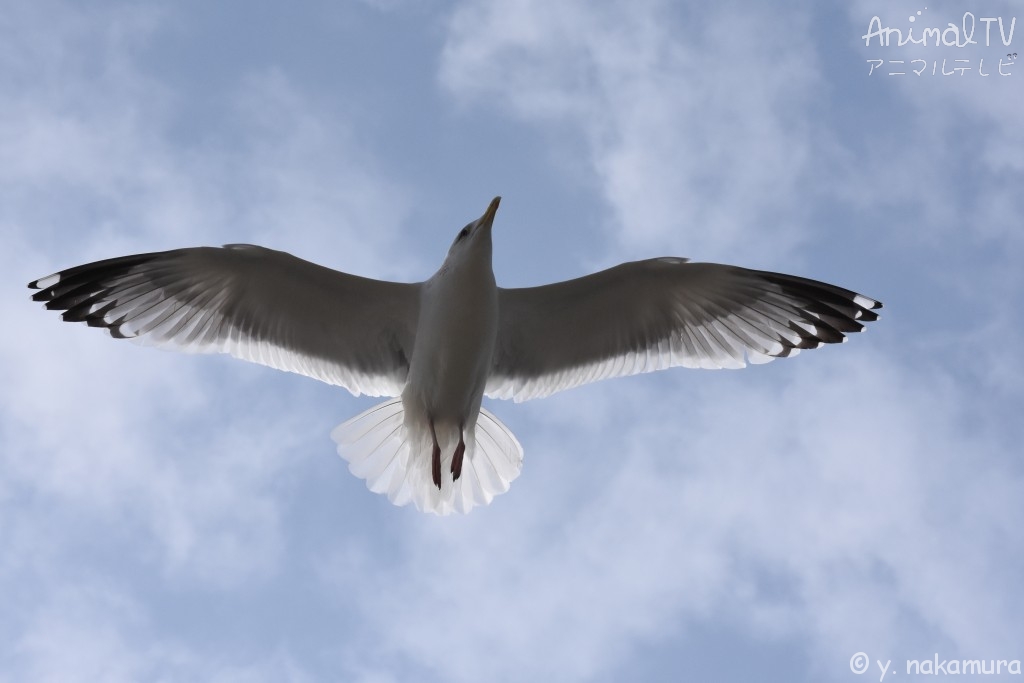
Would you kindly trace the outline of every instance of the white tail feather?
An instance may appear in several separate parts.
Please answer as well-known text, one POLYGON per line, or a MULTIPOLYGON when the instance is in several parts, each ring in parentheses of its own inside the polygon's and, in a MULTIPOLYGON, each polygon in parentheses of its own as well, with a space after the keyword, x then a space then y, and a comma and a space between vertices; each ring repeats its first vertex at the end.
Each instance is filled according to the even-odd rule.
POLYGON ((394 398, 377 405, 341 424, 332 431, 331 437, 338 445, 338 452, 349 464, 350 472, 365 481, 372 492, 385 494, 396 506, 413 502, 419 510, 444 515, 454 511, 465 513, 477 505, 487 505, 497 495, 506 491, 520 472, 523 456, 522 448, 513 434, 495 415, 481 408, 476 425, 465 434, 466 449, 460 478, 454 481, 449 471, 458 433, 438 433, 442 454, 442 488, 438 489, 432 482, 430 465, 432 443, 428 434, 411 434, 412 429, 406 423, 401 398, 394 398))

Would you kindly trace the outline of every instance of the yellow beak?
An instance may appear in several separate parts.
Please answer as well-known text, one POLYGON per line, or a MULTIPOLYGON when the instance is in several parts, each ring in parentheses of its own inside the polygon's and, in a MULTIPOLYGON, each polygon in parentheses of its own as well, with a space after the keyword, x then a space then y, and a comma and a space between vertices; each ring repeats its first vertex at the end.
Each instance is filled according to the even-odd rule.
POLYGON ((480 220, 482 225, 489 227, 492 225, 496 212, 500 203, 501 197, 497 195, 491 202, 486 211, 480 220))

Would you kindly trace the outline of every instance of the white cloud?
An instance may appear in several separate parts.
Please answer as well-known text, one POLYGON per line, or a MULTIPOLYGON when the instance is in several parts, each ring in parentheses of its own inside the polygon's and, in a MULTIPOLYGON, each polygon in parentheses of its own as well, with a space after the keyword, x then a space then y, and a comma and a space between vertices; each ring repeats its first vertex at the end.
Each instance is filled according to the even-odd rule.
POLYGON ((851 653, 1006 657, 1020 641, 1021 473, 1017 463, 1020 323, 1009 313, 1020 289, 1015 97, 957 96, 953 90, 895 91, 913 127, 892 126, 876 147, 840 139, 819 116, 821 89, 839 88, 820 73, 802 13, 792 9, 538 2, 458 5, 441 63, 444 86, 474 106, 487 100, 550 137, 578 136, 606 203, 616 259, 660 251, 768 265, 812 234, 805 219, 827 195, 876 219, 895 204, 923 211, 908 222, 880 221, 868 230, 887 239, 863 269, 876 282, 893 270, 890 291, 866 292, 902 304, 851 345, 736 374, 670 373, 581 389, 535 404, 494 406, 527 447, 524 473, 508 494, 466 518, 437 520, 394 508, 363 490, 334 458, 324 423, 344 419, 347 400, 262 369, 142 350, 60 322, 28 301, 24 283, 61 266, 131 251, 238 240, 267 243, 346 270, 400 278, 424 268, 398 238, 409 207, 406 191, 385 180, 362 136, 282 68, 255 66, 197 115, 186 90, 147 72, 144 49, 174 10, 85 9, 53 3, 13 2, 0 31, 0 228, 2 234, 0 312, 10 333, 0 339, 0 590, 16 597, 0 617, 0 668, 12 680, 229 680, 310 679, 339 662, 358 680, 588 679, 630 669, 643 646, 707 631, 764 639, 807 655, 815 680, 846 678, 851 653), (215 657, 189 630, 196 613, 168 619, 168 601, 264 605, 237 618, 239 657, 215 657), (324 471, 340 472, 339 490, 298 485, 324 471), (949 141, 964 129, 980 135, 974 156, 949 141), (964 177, 985 186, 971 200, 954 191, 964 177), (275 619, 300 611, 312 637, 275 619), (289 653, 285 640, 333 654, 289 653), (822 153, 841 167, 823 172, 822 153))
MULTIPOLYGON (((270 389, 275 379, 253 380, 244 369, 225 369, 215 360, 187 359, 115 342, 91 329, 67 326, 32 302, 24 283, 62 267, 117 254, 224 241, 253 241, 286 248, 319 261, 386 276, 410 264, 392 248, 406 206, 402 189, 379 179, 369 158, 341 121, 295 90, 280 71, 256 71, 224 95, 220 111, 230 113, 229 135, 190 142, 175 141, 175 132, 189 122, 188 102, 146 73, 138 48, 160 30, 165 14, 128 8, 88 11, 61 5, 51 13, 31 2, 13 4, 18 20, 3 32, 0 128, 0 182, 6 201, 0 217, 4 238, 2 265, 8 285, 0 296, 0 311, 13 334, 2 338, 0 426, 5 438, 0 499, 14 506, 27 495, 34 513, 3 528, 24 543, 20 564, 42 566, 73 550, 68 540, 77 533, 117 524, 112 542, 134 541, 134 558, 177 579, 222 586, 264 580, 278 569, 282 550, 281 521, 289 486, 289 452, 318 425, 285 389, 270 389), (245 390, 251 393, 241 417, 230 410, 245 390), (47 526, 47 508, 68 527, 47 526)), ((332 453, 325 429, 323 453, 332 453)))
POLYGON ((549 3, 520 0, 501 4, 465 2, 455 13, 442 64, 442 81, 458 95, 504 106, 530 122, 557 124, 559 131, 579 131, 585 138, 603 194, 616 218, 610 227, 621 246, 646 252, 660 246, 708 260, 727 253, 733 258, 783 254, 803 236, 797 222, 814 187, 808 165, 818 131, 809 99, 819 80, 812 47, 805 37, 803 14, 792 7, 680 6, 655 1, 636 3, 549 3))
POLYGON ((29 680, 43 682, 60 682, 105 680, 113 683, 151 679, 162 669, 179 667, 187 656, 177 647, 154 644, 144 647, 126 642, 125 630, 138 630, 144 621, 133 604, 114 591, 99 589, 65 588, 56 591, 35 607, 24 632, 13 645, 13 654, 4 666, 9 680, 29 680))
POLYGON ((166 601, 194 590, 238 595, 269 584, 282 571, 289 538, 282 532, 304 457, 334 459, 320 410, 329 410, 286 379, 204 359, 179 357, 115 341, 83 326, 69 326, 31 301, 25 283, 64 266, 125 253, 224 241, 258 241, 328 263, 385 275, 409 265, 402 253, 385 260, 406 211, 402 188, 383 181, 344 123, 293 88, 282 72, 262 70, 240 81, 210 110, 226 116, 228 135, 177 137, 193 116, 187 101, 148 74, 138 48, 162 30, 163 13, 123 8, 91 10, 26 2, 9 6, 17 21, 0 24, 0 180, 2 233, 0 311, 10 332, 0 340, 0 471, 0 539, 7 550, 0 562, 0 590, 9 597, 0 622, 7 644, 0 649, 0 669, 13 680, 307 680, 285 652, 243 658, 244 666, 194 648, 190 633, 164 639, 166 601), (143 590, 139 600, 112 584, 137 585, 139 574, 161 583, 161 591, 143 590), (323 447, 314 451, 306 443, 316 437, 323 447))
POLYGON ((637 382, 620 386, 611 412, 599 403, 596 413, 608 426, 589 434, 562 417, 581 409, 581 399, 552 402, 534 416, 552 425, 528 446, 527 474, 553 482, 550 486, 518 482, 508 497, 480 514, 447 526, 425 520, 406 540, 406 556, 388 571, 346 573, 342 590, 357 595, 366 616, 382 637, 379 656, 406 656, 446 680, 589 679, 618 664, 636 644, 690 624, 726 623, 766 638, 803 642, 827 680, 847 673, 831 664, 860 650, 908 656, 941 642, 950 655, 1010 651, 1021 635, 1013 596, 1022 533, 1010 522, 1022 515, 1021 480, 1012 467, 1012 452, 963 426, 954 386, 940 374, 925 382, 869 350, 845 349, 816 364, 794 361, 782 391, 755 378, 700 382, 697 392, 637 382), (587 476, 589 462, 613 459, 615 471, 606 477, 587 476))
MULTIPOLYGON (((1024 96, 1015 84, 1024 73, 1021 60, 1008 69, 1012 76, 998 77, 998 60, 1008 52, 998 37, 998 25, 994 23, 990 46, 985 45, 983 17, 1004 17, 1007 31, 1016 7, 1010 2, 994 2, 982 8, 951 1, 930 2, 915 25, 908 18, 916 10, 874 0, 860 0, 845 6, 848 22, 842 31, 860 45, 849 56, 864 65, 865 96, 888 97, 899 103, 909 127, 883 121, 877 136, 870 136, 853 160, 857 167, 846 168, 848 190, 860 194, 862 208, 882 202, 909 202, 930 229, 914 231, 912 237, 945 244, 950 239, 978 237, 1020 242, 1015 219, 1024 207, 1016 190, 1021 180, 1024 138, 1018 122, 1024 96), (920 40, 922 27, 961 25, 968 10, 976 15, 975 45, 965 48, 905 45, 881 48, 876 38, 868 48, 859 36, 866 34, 871 17, 879 16, 883 26, 900 29, 905 36, 911 28, 920 40), (869 77, 867 59, 902 60, 912 68, 921 68, 909 60, 926 59, 923 75, 887 76, 888 71, 898 71, 903 67, 890 67, 869 77), (937 61, 937 70, 965 64, 971 69, 962 76, 930 75, 937 61), (978 75, 983 59, 990 77, 978 75)), ((1021 42, 1017 31, 1013 44, 1021 42)))
POLYGON ((298 683, 314 680, 284 651, 263 652, 248 661, 235 663, 231 654, 219 653, 214 657, 188 648, 172 639, 162 638, 140 605, 113 587, 83 581, 76 585, 55 585, 53 591, 31 607, 26 628, 13 642, 6 656, 0 655, 0 680, 64 683, 104 681, 111 683, 149 681, 181 682, 203 680, 219 683, 257 683, 286 680, 298 683))
MULTIPOLYGON (((277 563, 280 550, 280 482, 290 444, 289 427, 309 430, 309 423, 288 415, 278 421, 283 431, 275 435, 263 430, 267 419, 259 414, 233 419, 230 430, 218 421, 204 423, 206 411, 219 410, 215 402, 231 400, 231 389, 214 387, 213 363, 202 364, 126 344, 117 344, 95 331, 66 326, 27 299, 28 289, 11 287, 0 299, 0 310, 17 334, 2 339, 4 390, 0 394, 5 449, 0 457, 6 474, 4 485, 13 506, 30 490, 30 508, 42 516, 16 516, 8 528, 14 533, 48 539, 43 531, 74 535, 76 530, 116 528, 116 539, 136 535, 142 547, 138 560, 155 551, 159 559, 155 566, 217 584, 265 576, 277 563), (53 513, 69 526, 62 531, 48 524, 53 513)), ((30 544, 23 551, 44 566, 55 550, 46 542, 38 558, 30 544)), ((5 270, 27 280, 26 267, 3 258, 5 270)), ((10 255, 32 253, 27 244, 8 241, 17 250, 10 255)))
POLYGON ((124 8, 84 12, 62 7, 51 15, 34 8, 33 3, 15 3, 27 25, 8 33, 13 46, 4 54, 6 79, 0 81, 6 104, 0 115, 0 179, 11 198, 7 210, 23 229, 32 230, 38 244, 62 234, 49 253, 53 259, 90 259, 125 252, 248 239, 288 248, 307 258, 330 258, 340 267, 393 276, 409 270, 408 254, 396 247, 397 229, 409 211, 405 191, 382 178, 344 120, 318 107, 318 102, 294 89, 280 69, 255 70, 216 101, 197 108, 182 91, 174 91, 142 70, 140 52, 160 29, 165 13, 124 8), (84 225, 73 240, 65 239, 69 221, 84 225))

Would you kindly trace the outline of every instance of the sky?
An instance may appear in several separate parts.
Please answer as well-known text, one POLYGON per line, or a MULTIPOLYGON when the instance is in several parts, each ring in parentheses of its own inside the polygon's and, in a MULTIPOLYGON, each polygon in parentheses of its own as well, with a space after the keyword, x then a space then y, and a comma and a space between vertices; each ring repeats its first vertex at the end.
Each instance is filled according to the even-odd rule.
POLYGON ((959 0, 822 2, 546 0, 313 0, 304 3, 0 0, 0 442, 0 681, 356 681, 854 681, 908 679, 907 660, 1024 660, 1023 320, 1024 104, 1024 26, 1010 34, 1019 4, 959 0), (440 518, 393 506, 348 472, 328 435, 334 426, 375 403, 335 387, 224 357, 178 355, 121 342, 43 310, 24 285, 56 270, 100 258, 180 247, 250 241, 364 276, 418 282, 434 273, 454 235, 498 194, 503 198, 494 228, 496 278, 501 286, 528 286, 575 277, 628 260, 671 255, 797 274, 845 286, 885 302, 882 319, 847 343, 741 371, 678 370, 601 382, 528 403, 486 402, 523 443, 525 466, 509 492, 465 516, 440 518), (947 44, 865 40, 873 19, 918 40, 936 26, 947 44), (969 44, 965 12, 976 19, 969 44))

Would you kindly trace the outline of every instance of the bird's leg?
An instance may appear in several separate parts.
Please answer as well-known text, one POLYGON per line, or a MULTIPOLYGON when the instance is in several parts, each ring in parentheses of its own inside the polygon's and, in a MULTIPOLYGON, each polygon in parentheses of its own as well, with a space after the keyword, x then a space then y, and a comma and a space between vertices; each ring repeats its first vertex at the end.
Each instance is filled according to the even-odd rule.
POLYGON ((451 472, 453 475, 453 480, 457 481, 461 475, 465 446, 461 425, 460 427, 460 439, 454 453, 451 465, 451 472))
POLYGON ((441 474, 440 447, 437 440, 433 419, 430 417, 429 424, 433 443, 431 467, 432 471, 432 480, 436 487, 441 490, 441 474))

